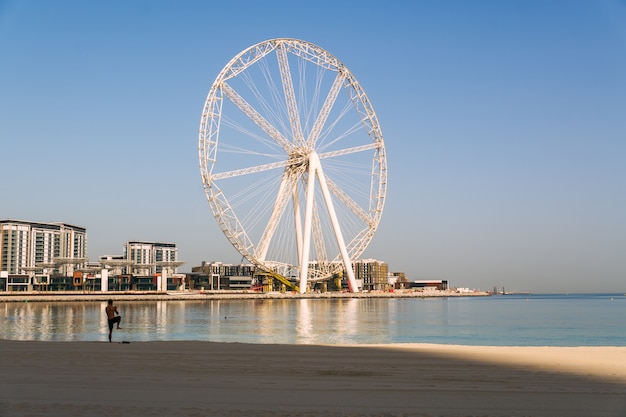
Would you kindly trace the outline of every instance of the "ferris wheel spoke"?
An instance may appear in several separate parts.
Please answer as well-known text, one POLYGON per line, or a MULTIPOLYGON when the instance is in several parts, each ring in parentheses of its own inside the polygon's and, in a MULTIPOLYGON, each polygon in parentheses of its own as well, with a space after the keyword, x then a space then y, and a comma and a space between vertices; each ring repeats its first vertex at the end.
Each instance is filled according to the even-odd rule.
POLYGON ((223 93, 252 121, 279 144, 288 154, 293 146, 285 136, 281 133, 270 123, 228 84, 224 82, 221 86, 223 93))
POLYGON ((292 192, 292 185, 294 182, 293 175, 293 171, 288 169, 284 171, 276 198, 273 210, 257 246, 255 253, 256 258, 262 261, 264 261, 266 257, 270 242, 276 231, 280 219, 284 212, 292 192))
POLYGON ((323 262, 327 261, 327 253, 324 241, 323 235, 323 231, 316 202, 314 202, 314 208, 312 220, 312 234, 317 257, 318 262, 323 262))
POLYGON ((250 167, 229 171, 214 174, 210 174, 210 179, 213 181, 229 178, 266 171, 300 163, 305 160, 304 156, 292 159, 266 164, 250 167))
POLYGON ((290 69, 286 50, 284 45, 279 45, 276 49, 276 53, 278 61, 284 92, 293 137, 295 145, 298 146, 302 145, 304 142, 300 119, 290 69))
POLYGON ((337 97, 345 79, 343 73, 339 72, 336 77, 324 103, 309 135, 306 142, 309 148, 313 148, 327 120, 333 106, 337 99, 337 97))
POLYGON ((326 176, 326 183, 330 191, 334 195, 347 207, 356 215, 366 224, 369 225, 372 220, 366 211, 358 204, 346 193, 336 184, 330 179, 326 176))
POLYGON ((381 143, 373 142, 368 144, 339 150, 326 152, 317 155, 321 159, 331 158, 333 157, 346 155, 361 152, 368 150, 375 149, 379 149, 382 145, 381 143))

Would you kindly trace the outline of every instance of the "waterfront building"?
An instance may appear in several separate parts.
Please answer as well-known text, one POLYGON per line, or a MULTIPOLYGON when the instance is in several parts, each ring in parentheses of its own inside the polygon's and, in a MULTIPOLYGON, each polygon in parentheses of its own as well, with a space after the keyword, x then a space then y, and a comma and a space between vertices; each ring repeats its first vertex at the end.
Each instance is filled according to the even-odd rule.
POLYGON ((438 290, 442 291, 448 289, 448 280, 415 280, 410 283, 410 288, 414 289, 429 290, 438 290))
MULTIPOLYGON (((178 250, 175 243, 140 241, 129 241, 124 244, 124 253, 123 258, 130 261, 134 261, 133 269, 141 270, 141 274, 149 275, 162 273, 164 269, 171 268, 173 273, 177 272, 177 266, 169 267, 165 265, 172 265, 178 261, 178 250)), ((124 272, 129 274, 133 273, 128 266, 124 272)))
POLYGON ((351 262, 357 282, 362 282, 362 289, 369 291, 384 291, 388 289, 388 272, 389 268, 387 263, 374 259, 364 259, 351 262))
POLYGON ((253 276, 228 276, 228 290, 249 290, 252 286, 252 282, 253 276))
MULTIPOLYGON (((207 262, 203 261, 201 266, 192 267, 192 273, 190 278, 194 283, 194 288, 201 287, 208 289, 240 289, 249 288, 252 283, 249 279, 255 275, 255 267, 251 264, 225 264, 221 262, 207 262)), ((361 289, 371 291, 384 291, 389 288, 388 273, 388 264, 374 259, 355 260, 352 265, 355 273, 355 279, 361 289)), ((343 273, 330 280, 331 284, 324 282, 316 284, 315 290, 325 291, 332 288, 338 291, 342 290, 342 285, 347 285, 347 281, 341 279, 347 274, 343 273), (335 278, 339 279, 337 284, 335 278)), ((309 267, 315 269, 316 265, 313 261, 309 267)))
POLYGON ((410 286, 409 282, 404 272, 388 272, 388 282, 391 288, 398 289, 404 289, 410 286))
POLYGON ((107 269, 109 274, 112 275, 131 274, 132 272, 130 266, 134 264, 134 261, 126 259, 124 255, 104 255, 99 257, 99 263, 103 268, 107 269))
POLYGON ((177 274, 177 268, 185 262, 178 261, 178 251, 175 243, 142 241, 129 241, 124 244, 124 255, 109 255, 100 257, 100 264, 106 269, 108 278, 102 278, 106 285, 100 285, 103 291, 108 289, 120 291, 135 290, 154 290, 158 291, 179 290, 183 288, 185 281, 185 274, 177 274))
POLYGON ((41 286, 49 284, 51 275, 71 276, 75 270, 87 264, 87 233, 85 228, 60 222, 36 222, 8 219, 1 219, 0 224, 0 271, 6 271, 7 279, 4 290, 27 289, 32 289, 32 285, 41 286))
POLYGON ((200 266, 192 267, 193 278, 195 287, 201 287, 207 289, 232 289, 230 284, 238 289, 242 289, 250 287, 255 268, 253 264, 225 264, 221 262, 209 262, 203 261, 200 266))
POLYGON ((245 264, 242 263, 238 264, 227 264, 217 261, 209 262, 203 261, 200 266, 192 267, 192 272, 202 272, 209 275, 215 274, 221 276, 253 276, 255 269, 254 265, 249 263, 245 264))

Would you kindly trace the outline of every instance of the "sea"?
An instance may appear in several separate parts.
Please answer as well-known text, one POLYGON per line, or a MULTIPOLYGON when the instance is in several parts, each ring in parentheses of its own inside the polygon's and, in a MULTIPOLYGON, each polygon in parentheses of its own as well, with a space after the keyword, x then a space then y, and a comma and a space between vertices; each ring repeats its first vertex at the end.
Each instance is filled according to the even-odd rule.
MULTIPOLYGON (((116 303, 122 317, 121 330, 114 329, 113 342, 164 341, 200 341, 263 344, 385 344, 426 343, 466 345, 519 346, 626 346, 626 294, 512 294, 479 297, 370 298, 219 300, 168 301, 121 301, 116 303)), ((56 341, 108 341, 108 331, 103 302, 9 302, 0 304, 0 338, 13 340, 56 341)))

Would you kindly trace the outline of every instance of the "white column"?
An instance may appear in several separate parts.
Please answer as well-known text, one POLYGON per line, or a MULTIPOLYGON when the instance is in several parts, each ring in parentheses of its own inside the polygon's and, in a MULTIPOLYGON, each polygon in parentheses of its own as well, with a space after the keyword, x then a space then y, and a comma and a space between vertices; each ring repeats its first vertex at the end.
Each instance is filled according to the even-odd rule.
POLYGON ((108 290, 108 270, 104 268, 101 271, 101 291, 103 292, 107 292, 108 290))
POLYGON ((158 278, 157 283, 157 290, 160 291, 166 291, 167 289, 167 268, 163 267, 162 268, 161 274, 158 278))

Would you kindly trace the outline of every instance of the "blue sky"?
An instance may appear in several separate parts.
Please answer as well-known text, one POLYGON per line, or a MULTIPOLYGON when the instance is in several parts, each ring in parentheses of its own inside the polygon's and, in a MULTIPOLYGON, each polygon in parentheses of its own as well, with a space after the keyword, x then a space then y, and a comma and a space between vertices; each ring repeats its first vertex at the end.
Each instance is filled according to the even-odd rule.
POLYGON ((0 1, 0 218, 66 222, 87 228, 91 261, 105 254, 121 254, 124 241, 149 240, 176 242, 185 270, 204 261, 240 262, 241 258, 220 232, 205 199, 198 168, 197 147, 201 109, 212 82, 230 58, 253 44, 276 37, 293 37, 315 43, 338 57, 360 81, 375 108, 384 133, 389 165, 389 185, 385 210, 378 232, 364 255, 386 261, 392 271, 404 271, 410 279, 448 279, 451 286, 541 292, 626 291, 626 2, 615 0, 585 1, 324 1, 308 2, 264 1, 205 2, 113 1, 0 1))

